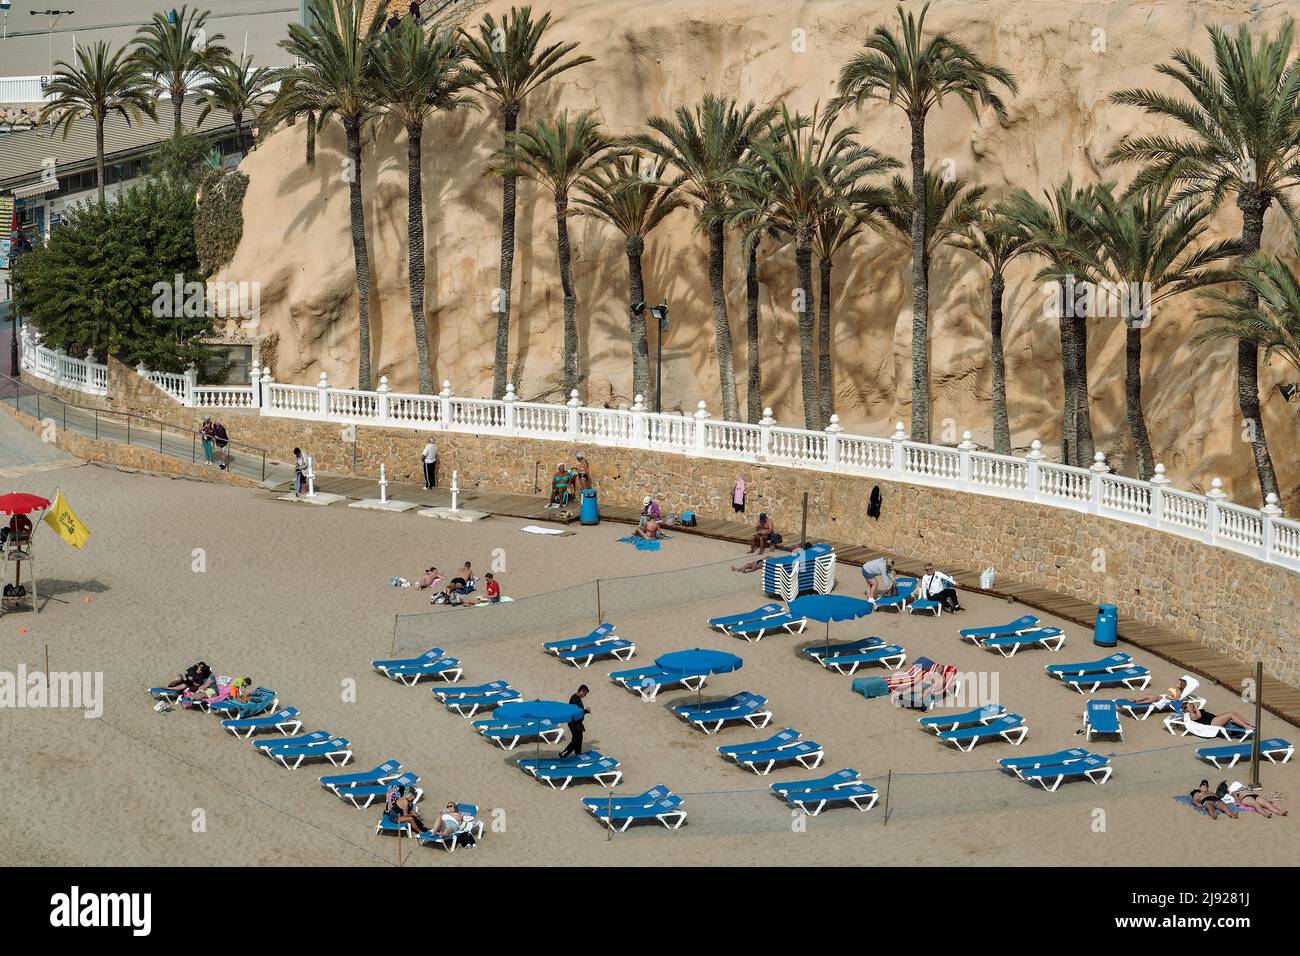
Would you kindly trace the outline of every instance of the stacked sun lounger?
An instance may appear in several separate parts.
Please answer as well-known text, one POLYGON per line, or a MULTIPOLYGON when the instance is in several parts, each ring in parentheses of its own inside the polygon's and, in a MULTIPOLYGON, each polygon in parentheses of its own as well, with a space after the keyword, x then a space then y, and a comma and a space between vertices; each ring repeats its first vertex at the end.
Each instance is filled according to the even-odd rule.
POLYGON ((1027 615, 1005 625, 991 627, 962 629, 959 633, 962 638, 984 649, 997 652, 1006 657, 1012 657, 1023 647, 1042 647, 1054 652, 1059 650, 1065 640, 1064 632, 1058 627, 1041 625, 1037 616, 1027 615))
POLYGON ((596 819, 616 832, 623 832, 634 823, 659 823, 669 830, 675 830, 681 827, 687 817, 681 797, 675 794, 665 785, 659 785, 637 796, 583 797, 583 806, 596 819))
POLYGON ((1144 689, 1152 678, 1146 667, 1133 665, 1130 656, 1124 653, 1117 653, 1096 661, 1046 666, 1046 672, 1082 694, 1090 693, 1100 689, 1122 687, 1132 690, 1144 689))
POLYGON ((853 675, 860 667, 878 665, 892 669, 900 668, 906 660, 907 655, 902 646, 887 644, 878 637, 870 637, 846 643, 813 645, 803 649, 803 655, 828 669, 847 676, 853 675))
POLYGON ((724 759, 733 761, 738 765, 759 775, 765 775, 778 765, 796 763, 807 769, 814 769, 820 765, 825 754, 820 743, 802 739, 800 732, 792 728, 787 728, 764 740, 742 744, 723 745, 717 748, 724 759))
POLYGON ((1027 783, 1041 785, 1047 792, 1055 792, 1063 781, 1070 779, 1085 779, 1097 785, 1105 784, 1113 772, 1109 758, 1091 753, 1080 747, 1049 754, 1026 757, 1006 758, 999 761, 999 766, 1027 783))
POLYGON ((801 593, 829 593, 834 589, 836 558, 833 547, 827 544, 818 544, 789 555, 768 558, 763 564, 763 587, 765 592, 789 601, 794 600, 801 593))
POLYGON ((594 782, 606 788, 616 787, 623 777, 618 760, 606 757, 596 751, 588 751, 568 757, 523 758, 516 762, 519 767, 539 781, 546 783, 554 789, 565 790, 572 782, 594 782))
MULTIPOLYGON (((1241 743, 1201 748, 1196 751, 1198 758, 1212 764, 1218 769, 1230 769, 1240 761, 1251 757, 1252 743, 1241 743)), ((1290 742, 1281 738, 1272 738, 1260 742, 1260 756, 1274 763, 1287 763, 1294 753, 1294 748, 1290 742)))
POLYGON ((609 673, 611 681, 638 695, 645 701, 654 700, 661 689, 685 689, 698 692, 705 684, 708 676, 707 672, 668 670, 653 664, 647 666, 609 673))
POLYGON ((876 788, 864 783, 856 769, 846 768, 818 779, 777 783, 771 784, 771 790, 788 804, 810 815, 816 816, 825 809, 840 806, 851 806, 864 813, 875 806, 879 798, 876 788))
POLYGON ((372 668, 393 680, 413 686, 425 677, 453 683, 459 680, 463 673, 460 660, 446 655, 443 649, 435 647, 415 658, 383 660, 371 661, 372 668))
POLYGON ((447 688, 434 688, 433 693, 449 710, 465 718, 471 718, 481 712, 492 710, 504 703, 520 699, 521 695, 517 690, 511 688, 508 680, 497 680, 482 685, 462 686, 447 688))
POLYGON ((764 696, 745 691, 722 700, 698 705, 681 705, 673 708, 673 713, 692 726, 710 735, 718 732, 724 725, 743 722, 757 729, 763 728, 771 721, 772 715, 770 711, 763 709, 766 703, 764 696))
POLYGON ((635 653, 636 646, 634 642, 619 637, 614 633, 614 624, 603 623, 585 636, 568 638, 543 644, 543 649, 548 653, 577 668, 586 668, 596 659, 611 658, 626 661, 635 653))

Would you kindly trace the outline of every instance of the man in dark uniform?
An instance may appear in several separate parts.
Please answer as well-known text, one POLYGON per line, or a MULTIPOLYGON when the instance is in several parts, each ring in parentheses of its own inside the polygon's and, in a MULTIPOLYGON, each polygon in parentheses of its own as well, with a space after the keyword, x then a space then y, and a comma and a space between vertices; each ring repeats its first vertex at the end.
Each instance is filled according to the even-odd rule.
POLYGON ((560 758, 578 754, 582 752, 584 728, 583 717, 590 713, 583 702, 590 689, 584 684, 579 687, 569 700, 570 705, 581 708, 583 714, 568 723, 568 728, 571 734, 570 742, 560 754, 560 758))

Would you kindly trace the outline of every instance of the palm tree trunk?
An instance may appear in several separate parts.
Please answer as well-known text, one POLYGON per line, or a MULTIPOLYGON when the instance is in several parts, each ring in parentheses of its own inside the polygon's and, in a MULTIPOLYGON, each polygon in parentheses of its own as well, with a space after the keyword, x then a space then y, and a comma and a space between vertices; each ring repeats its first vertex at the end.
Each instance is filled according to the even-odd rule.
POLYGON ((1082 304, 1076 302, 1075 315, 1071 321, 1074 341, 1076 362, 1074 412, 1075 420, 1075 438, 1079 467, 1088 467, 1093 463, 1095 448, 1091 425, 1088 368, 1086 312, 1082 304))
POLYGON ((819 415, 818 427, 824 428, 828 423, 833 410, 832 394, 831 327, 831 289, 832 261, 828 258, 819 258, 819 318, 818 341, 818 381, 819 415))
POLYGON ((725 287, 725 236, 723 222, 719 218, 708 225, 709 249, 709 278, 710 282, 724 419, 735 422, 739 417, 731 336, 728 320, 725 287))
POLYGON ((1067 313, 1070 307, 1066 284, 1061 280, 1057 285, 1059 296, 1059 327, 1063 381, 1061 439, 1061 460, 1065 465, 1078 465, 1076 414, 1076 394, 1077 362, 1074 327, 1067 313))
POLYGON ((182 114, 184 103, 184 88, 180 88, 179 95, 175 87, 171 91, 171 97, 174 123, 173 134, 174 138, 180 138, 184 133, 182 118, 182 114))
POLYGON ((926 206, 925 201, 925 115, 911 117, 912 214, 911 221, 913 305, 912 340, 912 422, 911 437, 913 441, 930 442, 928 292, 928 278, 925 267, 926 206))
POLYGON ((578 342, 576 319, 576 297, 572 280, 570 243, 567 225, 567 214, 568 198, 566 192, 558 191, 554 194, 557 235, 557 246, 563 299, 564 321, 563 370, 563 386, 566 400, 573 389, 577 388, 579 379, 578 342))
POLYGON ((805 425, 809 429, 818 429, 819 408, 816 367, 814 353, 814 316, 810 293, 812 282, 812 252, 810 240, 801 238, 796 241, 796 273, 801 305, 798 318, 800 346, 800 364, 805 425))
POLYGON ((313 166, 315 161, 316 133, 316 122, 314 113, 308 112, 306 116, 307 125, 306 134, 305 159, 306 165, 313 166))
POLYGON ((648 347, 646 325, 644 313, 638 315, 631 311, 631 307, 638 303, 644 303, 644 285, 642 267, 642 257, 644 249, 644 237, 637 235, 628 235, 624 241, 628 263, 628 293, 633 376, 633 395, 642 397, 643 402, 651 398, 649 388, 648 347))
POLYGON ((424 308, 425 262, 424 215, 422 193, 422 124, 407 124, 408 148, 408 278, 411 313, 415 337, 419 390, 423 394, 431 394, 434 390, 434 381, 430 361, 427 319, 424 308))
MULTIPOLYGON (((100 206, 105 203, 105 180, 106 172, 105 165, 104 120, 103 116, 97 116, 95 120, 96 124, 96 172, 98 187, 98 199, 100 206)), ((6 231, 9 224, 5 224, 6 231)))
MULTIPOLYGON (((1237 344, 1237 391, 1239 407, 1243 419, 1244 433, 1251 445, 1262 499, 1269 494, 1279 494, 1276 475, 1269 450, 1263 422, 1258 382, 1258 347, 1253 341, 1239 340, 1237 344)), ((1241 240, 1243 251, 1242 261, 1259 252, 1267 202, 1255 191, 1239 194, 1237 202, 1243 217, 1241 240)), ((1247 306, 1252 309, 1258 306, 1257 295, 1247 283, 1242 289, 1247 306)))
POLYGON ((1005 278, 1001 273, 993 273, 991 284, 991 353, 992 375, 992 406, 994 450, 997 454, 1010 455, 1011 449, 1006 392, 1006 373, 1003 343, 1003 313, 1005 278))
POLYGON ((242 112, 236 111, 231 113, 236 135, 236 141, 240 151, 241 158, 246 157, 247 153, 242 121, 242 112))
POLYGON ((746 331, 747 353, 747 418, 750 423, 757 423, 763 418, 763 410, 761 390, 761 357, 759 333, 759 304, 760 288, 757 259, 759 242, 755 240, 749 249, 746 267, 746 331))
POLYGON ((1154 460, 1142 406, 1141 353, 1141 328, 1130 322, 1126 332, 1126 367, 1125 390, 1126 415, 1137 458, 1137 478, 1148 481, 1154 473, 1154 460))
POLYGON ((361 179, 362 172, 361 123, 358 117, 348 117, 343 120, 345 129, 349 162, 349 201, 355 273, 358 293, 359 344, 358 349, 358 388, 365 391, 371 388, 370 334, 369 319, 369 290, 370 280, 361 179))
MULTIPOLYGON (((500 255, 499 286, 496 296, 497 324, 493 389, 493 397, 498 400, 504 396, 507 380, 509 356, 510 303, 515 243, 516 196, 517 176, 507 171, 502 178, 502 225, 500 255)), ((508 147, 510 137, 517 129, 519 106, 513 105, 502 108, 505 142, 508 147)))

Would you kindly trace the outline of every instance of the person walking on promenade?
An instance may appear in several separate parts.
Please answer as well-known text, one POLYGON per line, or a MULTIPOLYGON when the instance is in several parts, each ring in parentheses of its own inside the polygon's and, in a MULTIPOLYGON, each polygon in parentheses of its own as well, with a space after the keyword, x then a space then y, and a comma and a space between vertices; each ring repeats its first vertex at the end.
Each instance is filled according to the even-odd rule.
POLYGON ((201 425, 200 433, 206 465, 212 465, 214 461, 214 430, 213 423, 210 417, 205 417, 201 425))
POLYGON ((218 456, 220 460, 219 469, 224 470, 228 469, 229 459, 228 446, 229 440, 227 430, 222 422, 218 421, 213 424, 213 434, 218 456))
POLYGON ((294 493, 295 497, 301 497, 302 491, 305 484, 305 476, 308 464, 306 456, 300 448, 295 447, 293 450, 293 459, 294 475, 293 479, 294 493))
POLYGON ((431 434, 422 452, 422 465, 424 473, 424 490, 430 490, 436 486, 437 460, 437 443, 431 434))

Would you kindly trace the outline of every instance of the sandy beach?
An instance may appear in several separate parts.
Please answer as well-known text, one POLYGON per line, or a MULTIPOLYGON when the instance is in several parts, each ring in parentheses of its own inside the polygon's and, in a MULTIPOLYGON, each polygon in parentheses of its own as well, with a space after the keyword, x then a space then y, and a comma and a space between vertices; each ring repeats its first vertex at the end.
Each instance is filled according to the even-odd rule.
MULTIPOLYGON (((1005 623, 1028 609, 988 597, 965 595, 967 614, 937 618, 882 614, 832 627, 832 641, 875 635, 976 676, 1031 728, 1023 747, 994 742, 960 754, 916 727, 916 713, 850 693, 850 681, 797 656, 797 648, 826 639, 821 628, 751 644, 708 630, 704 618, 765 604, 758 576, 729 572, 742 547, 677 533, 654 553, 618 541, 629 529, 608 523, 554 538, 522 533, 523 520, 496 518, 470 524, 353 509, 289 504, 262 490, 128 473, 74 462, 16 480, 21 489, 46 494, 61 489, 93 534, 87 549, 74 552, 43 528, 36 541, 42 612, 9 611, 0 622, 0 671, 42 670, 47 645, 50 670, 104 673, 103 716, 58 709, 0 709, 0 862, 9 865, 396 865, 420 866, 865 864, 912 865, 1122 864, 1161 867, 1293 864, 1300 850, 1295 821, 1251 815, 1214 821, 1174 801, 1202 780, 1249 780, 1248 764, 1220 772, 1194 759, 1199 740, 1168 735, 1158 720, 1124 720, 1125 742, 1091 745, 1114 758, 1115 774, 1104 788, 1077 782, 1048 794, 997 771, 996 759, 1076 747, 1084 698, 1043 674, 1043 664, 1100 658, 1090 631, 1062 622, 1068 640, 1059 654, 1027 649, 1008 661, 957 640, 957 628, 1005 623), (284 770, 198 712, 156 714, 146 691, 200 658, 223 674, 248 675, 300 710, 308 730, 323 729, 351 739, 358 771, 393 757, 420 774, 428 811, 450 800, 478 803, 489 830, 479 851, 450 854, 373 834, 379 810, 357 811, 318 786, 327 764, 284 770), (467 684, 506 678, 527 697, 565 698, 582 682, 590 685, 587 745, 622 761, 624 794, 664 783, 684 797, 690 821, 677 833, 646 826, 610 838, 579 802, 605 792, 590 784, 555 793, 512 766, 532 745, 504 753, 434 701, 427 682, 407 688, 371 671, 368 661, 437 645, 463 660, 467 684), (709 737, 676 720, 669 708, 696 695, 669 691, 648 703, 608 682, 607 673, 693 646, 728 650, 744 658, 743 670, 710 679, 704 699, 749 690, 766 695, 775 719, 764 732, 734 727, 709 737), (889 797, 889 812, 839 809, 811 819, 794 814, 767 791, 771 781, 814 777, 842 767, 853 767, 889 797), (431 563, 449 572, 468 558, 481 573, 495 565, 512 605, 471 609, 431 608, 424 592, 388 586, 393 575, 414 579, 431 563), (719 759, 716 746, 760 738, 792 726, 827 750, 821 770, 782 769, 760 778, 719 759), (542 653, 541 642, 588 631, 595 622, 597 576, 603 615, 638 646, 633 661, 576 670, 542 653)), ((1265 790, 1300 794, 1300 761, 1262 768, 1265 790)), ((1179 675, 1172 665, 1122 645, 1153 672, 1152 691, 1171 685, 1179 675)), ((1222 687, 1203 689, 1215 712, 1248 707, 1222 687)), ((1297 730, 1266 713, 1262 733, 1296 740, 1297 730)), ((838 593, 861 594, 859 570, 842 567, 838 593)))

